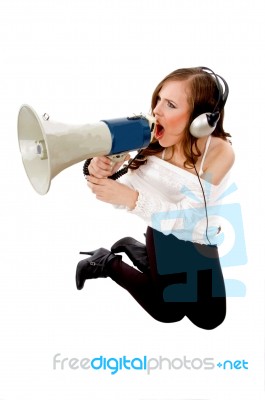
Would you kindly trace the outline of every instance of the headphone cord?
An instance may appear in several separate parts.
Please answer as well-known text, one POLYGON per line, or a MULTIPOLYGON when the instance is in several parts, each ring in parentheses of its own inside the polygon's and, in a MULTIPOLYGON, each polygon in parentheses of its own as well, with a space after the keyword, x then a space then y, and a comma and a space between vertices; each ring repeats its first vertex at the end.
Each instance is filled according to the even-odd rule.
POLYGON ((209 245, 213 245, 212 244, 209 239, 208 234, 209 222, 208 218, 207 203, 205 194, 201 180, 194 161, 192 151, 192 142, 191 145, 191 155, 194 168, 198 179, 200 184, 203 196, 205 209, 206 223, 206 230, 205 232, 207 240, 209 244, 209 245))

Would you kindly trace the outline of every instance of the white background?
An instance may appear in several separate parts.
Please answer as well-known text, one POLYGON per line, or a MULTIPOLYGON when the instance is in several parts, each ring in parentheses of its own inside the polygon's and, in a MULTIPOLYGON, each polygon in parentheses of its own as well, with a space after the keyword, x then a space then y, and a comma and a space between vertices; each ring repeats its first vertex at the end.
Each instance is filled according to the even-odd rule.
POLYGON ((1 169, 0 340, 0 400, 56 399, 101 400, 105 399, 152 400, 199 399, 264 399, 264 207, 261 192, 263 183, 264 109, 264 16, 262 0, 201 0, 125 1, 116 0, 74 1, 2 0, 0 6, 0 37, 1 169), (109 246, 120 237, 130 235, 142 240, 145 226, 142 221, 94 200, 84 182, 81 163, 64 171, 53 180, 49 193, 43 197, 36 194, 29 183, 23 168, 18 147, 16 121, 20 105, 27 102, 41 114, 46 112, 57 121, 81 124, 141 112, 148 112, 153 88, 167 74, 178 67, 207 65, 229 82, 230 94, 226 109, 225 129, 232 133, 236 159, 234 173, 243 214, 248 256, 248 264, 224 270, 225 277, 244 281, 247 291, 246 297, 228 297, 228 313, 225 322, 213 331, 203 331, 185 319, 177 324, 161 324, 150 318, 127 293, 109 279, 86 282, 84 291, 76 291, 74 280, 75 268, 80 258, 79 251, 109 246), (148 375, 141 371, 122 371, 113 376, 107 371, 53 370, 52 361, 55 353, 61 353, 61 357, 138 357, 197 358, 213 357, 215 361, 228 359, 249 361, 249 370, 157 370, 148 375))

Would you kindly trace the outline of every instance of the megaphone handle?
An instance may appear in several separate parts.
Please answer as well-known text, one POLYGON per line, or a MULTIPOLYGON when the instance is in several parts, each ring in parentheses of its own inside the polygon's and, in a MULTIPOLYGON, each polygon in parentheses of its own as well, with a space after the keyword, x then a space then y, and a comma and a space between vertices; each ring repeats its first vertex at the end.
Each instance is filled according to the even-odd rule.
POLYGON ((128 153, 127 152, 125 153, 121 153, 108 156, 107 156, 111 161, 115 163, 119 162, 123 162, 125 160, 128 153))
POLYGON ((109 177, 109 179, 116 180, 120 178, 121 176, 125 175, 128 171, 129 167, 138 156, 142 153, 143 149, 142 150, 141 148, 135 156, 135 157, 130 160, 126 166, 119 170, 115 173, 109 177))
MULTIPOLYGON (((109 177, 109 179, 115 180, 119 178, 128 172, 128 169, 130 165, 142 152, 142 150, 139 150, 135 157, 129 161, 128 165, 127 165, 109 177)), ((83 172, 84 176, 88 176, 89 174, 88 167, 92 159, 93 158, 90 158, 86 160, 83 166, 83 172)), ((117 162, 125 159, 128 153, 120 153, 122 154, 113 155, 108 158, 115 157, 115 158, 116 161, 113 162, 117 162)))
MULTIPOLYGON (((113 174, 114 175, 109 176, 109 179, 115 180, 119 178, 128 172, 128 166, 125 166, 125 167, 113 174)), ((89 166, 92 159, 92 158, 86 160, 83 166, 83 174, 84 176, 88 176, 89 175, 88 166, 89 166)), ((121 158, 116 158, 114 162, 122 161, 121 160, 121 158)), ((124 157, 125 158, 127 154, 127 152, 124 157)))
MULTIPOLYGON (((109 156, 108 157, 111 161, 115 163, 119 162, 123 162, 125 159, 128 153, 119 153, 121 154, 117 154, 109 156)), ((89 175, 88 168, 92 159, 93 158, 90 158, 86 160, 83 166, 83 173, 85 176, 89 175)))

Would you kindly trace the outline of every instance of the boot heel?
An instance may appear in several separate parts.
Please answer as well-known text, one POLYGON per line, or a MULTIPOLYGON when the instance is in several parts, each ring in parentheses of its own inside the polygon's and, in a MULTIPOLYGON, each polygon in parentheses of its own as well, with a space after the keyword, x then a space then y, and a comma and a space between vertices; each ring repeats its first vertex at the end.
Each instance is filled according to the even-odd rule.
POLYGON ((79 252, 82 254, 93 255, 90 257, 80 261, 77 266, 76 271, 76 286, 79 291, 83 288, 85 280, 89 279, 100 278, 104 278, 108 277, 108 266, 110 262, 114 259, 121 260, 121 256, 116 255, 108 250, 103 248, 94 251, 88 252, 79 252))

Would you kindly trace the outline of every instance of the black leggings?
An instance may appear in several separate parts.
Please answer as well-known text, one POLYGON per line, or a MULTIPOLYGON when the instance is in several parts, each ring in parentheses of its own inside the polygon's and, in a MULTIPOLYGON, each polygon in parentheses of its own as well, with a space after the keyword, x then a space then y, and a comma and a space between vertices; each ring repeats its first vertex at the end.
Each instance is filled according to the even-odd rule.
POLYGON ((205 329, 214 329, 223 322, 226 314, 226 299, 224 282, 219 259, 218 251, 216 246, 202 245, 177 239, 174 235, 165 235, 148 227, 146 235, 146 244, 150 267, 148 273, 143 273, 115 258, 109 267, 109 275, 115 282, 128 291, 141 306, 155 319, 161 322, 167 323, 179 321, 186 315, 196 326, 205 329))

